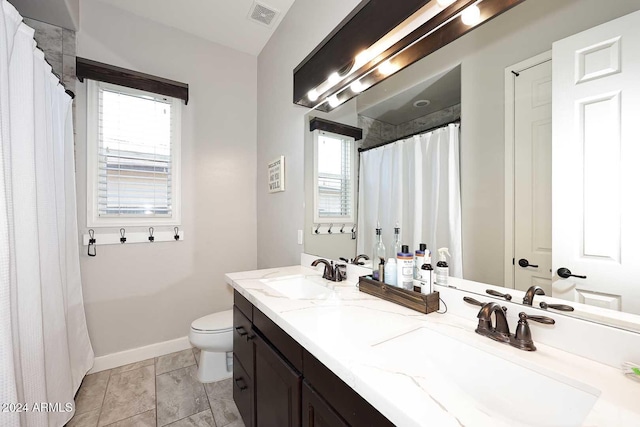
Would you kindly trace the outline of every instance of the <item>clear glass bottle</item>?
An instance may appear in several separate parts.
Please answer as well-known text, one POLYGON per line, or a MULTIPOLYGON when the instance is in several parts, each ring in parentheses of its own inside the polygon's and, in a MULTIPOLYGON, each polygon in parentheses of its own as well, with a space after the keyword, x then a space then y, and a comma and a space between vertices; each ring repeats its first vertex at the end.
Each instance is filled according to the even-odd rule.
POLYGON ((374 270, 378 268, 378 264, 380 263, 380 260, 386 260, 386 251, 385 246, 382 240, 382 232, 379 222, 376 229, 376 241, 375 241, 372 253, 373 254, 372 259, 373 266, 372 267, 374 270))
POLYGON ((389 257, 390 258, 397 258, 397 253, 401 252, 402 246, 400 240, 400 230, 399 225, 397 222, 394 229, 394 242, 392 248, 390 248, 392 251, 389 257))

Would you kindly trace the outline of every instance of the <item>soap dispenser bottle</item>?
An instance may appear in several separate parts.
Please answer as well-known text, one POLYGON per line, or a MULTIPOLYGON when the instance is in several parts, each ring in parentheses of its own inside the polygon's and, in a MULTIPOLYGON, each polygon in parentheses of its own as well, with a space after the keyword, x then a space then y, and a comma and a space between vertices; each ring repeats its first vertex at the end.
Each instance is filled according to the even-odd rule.
POLYGON ((414 266, 413 268, 414 260, 413 255, 410 251, 408 245, 402 245, 401 251, 397 255, 397 286, 407 290, 413 290, 413 274, 414 266))
POLYGON ((384 274, 384 282, 389 285, 393 286, 397 286, 397 263, 395 257, 388 259, 385 265, 384 274))
POLYGON ((422 243, 419 244, 419 249, 416 249, 415 253, 414 270, 414 279, 420 279, 420 270, 422 266, 424 263, 425 256, 425 252, 427 248, 426 244, 422 243))
POLYGON ((448 286, 448 282, 449 270, 447 260, 447 256, 451 256, 447 248, 441 248, 438 250, 439 256, 439 260, 436 266, 435 271, 436 279, 435 284, 441 285, 448 286))
POLYGON ((431 253, 427 248, 425 251, 424 262, 420 268, 419 275, 420 273, 421 289, 421 294, 428 294, 432 293, 433 273, 433 268, 431 264, 431 253))

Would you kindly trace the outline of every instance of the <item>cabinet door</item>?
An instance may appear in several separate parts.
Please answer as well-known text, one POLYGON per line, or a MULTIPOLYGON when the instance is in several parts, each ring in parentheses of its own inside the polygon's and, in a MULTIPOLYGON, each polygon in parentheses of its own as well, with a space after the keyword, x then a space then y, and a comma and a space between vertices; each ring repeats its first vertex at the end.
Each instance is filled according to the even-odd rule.
POLYGON ((234 356, 233 371, 233 399, 243 420, 246 427, 253 427, 254 423, 254 384, 251 378, 243 368, 236 356, 234 356))
POLYGON ((327 402, 310 387, 306 382, 303 383, 302 396, 302 427, 349 427, 347 423, 343 421, 341 417, 329 406, 327 402))
POLYGON ((255 367, 254 371, 255 383, 256 427, 296 427, 301 425, 301 374, 293 368, 268 344, 258 335, 254 338, 255 346, 255 367))

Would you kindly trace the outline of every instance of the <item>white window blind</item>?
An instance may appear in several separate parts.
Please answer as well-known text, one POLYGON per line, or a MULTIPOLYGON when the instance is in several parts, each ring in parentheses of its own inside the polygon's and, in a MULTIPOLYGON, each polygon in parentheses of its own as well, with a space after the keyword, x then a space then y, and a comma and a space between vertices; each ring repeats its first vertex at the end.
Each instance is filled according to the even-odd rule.
POLYGON ((171 217, 173 208, 172 167, 172 135, 174 131, 172 117, 174 104, 170 98, 139 93, 112 85, 98 85, 98 145, 97 150, 98 160, 97 213, 99 217, 171 217))
POLYGON ((353 192, 354 180, 353 159, 354 143, 353 139, 322 132, 317 136, 317 175, 316 212, 317 220, 340 220, 351 221, 353 216, 353 192))

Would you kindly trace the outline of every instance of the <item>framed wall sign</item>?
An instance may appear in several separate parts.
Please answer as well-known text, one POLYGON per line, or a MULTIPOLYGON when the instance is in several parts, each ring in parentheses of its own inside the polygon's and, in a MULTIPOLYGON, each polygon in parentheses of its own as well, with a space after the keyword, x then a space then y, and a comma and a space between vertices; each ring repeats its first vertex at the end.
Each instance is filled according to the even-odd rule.
POLYGON ((280 157, 268 163, 268 189, 269 193, 285 191, 285 169, 284 156, 280 156, 280 157))

